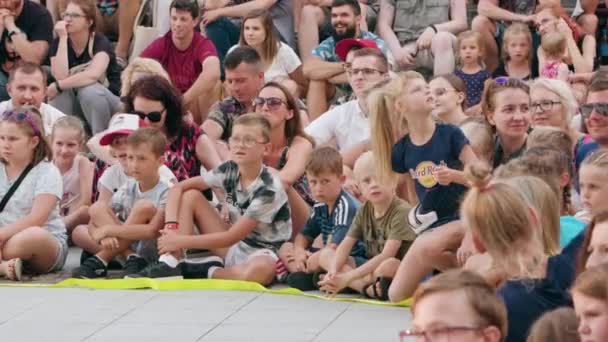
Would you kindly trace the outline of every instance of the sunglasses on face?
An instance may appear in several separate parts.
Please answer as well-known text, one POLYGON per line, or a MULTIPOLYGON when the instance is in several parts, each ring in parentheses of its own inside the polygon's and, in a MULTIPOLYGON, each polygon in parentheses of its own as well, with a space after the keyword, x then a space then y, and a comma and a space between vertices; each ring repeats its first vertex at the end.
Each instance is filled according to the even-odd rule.
POLYGON ((131 113, 137 115, 143 120, 147 118, 150 122, 155 123, 160 122, 162 118, 162 114, 166 109, 161 110, 163 111, 154 111, 147 113, 145 113, 141 111, 134 111, 131 113))
POLYGON ((280 106, 286 102, 281 99, 276 97, 256 97, 253 101, 253 105, 260 108, 264 106, 265 103, 268 107, 268 108, 272 110, 276 109, 280 106))
POLYGON ((24 122, 30 125, 33 131, 35 136, 41 136, 41 132, 37 124, 29 113, 25 112, 11 111, 7 111, 2 114, 2 121, 17 122, 21 123, 24 122))
POLYGON ((602 116, 608 116, 608 103, 592 103, 590 104, 585 104, 580 106, 579 109, 583 117, 586 118, 590 117, 591 115, 594 111, 598 114, 602 116))

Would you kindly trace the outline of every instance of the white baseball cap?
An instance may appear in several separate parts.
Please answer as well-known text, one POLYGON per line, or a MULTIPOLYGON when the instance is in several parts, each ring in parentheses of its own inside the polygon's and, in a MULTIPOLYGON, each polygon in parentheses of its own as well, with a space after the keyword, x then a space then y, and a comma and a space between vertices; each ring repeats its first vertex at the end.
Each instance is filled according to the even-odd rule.
POLYGON ((121 135, 128 135, 136 130, 141 127, 146 127, 145 123, 141 120, 139 116, 134 114, 116 114, 111 118, 108 129, 103 132, 99 141, 100 145, 105 146, 110 145, 115 137, 121 135))

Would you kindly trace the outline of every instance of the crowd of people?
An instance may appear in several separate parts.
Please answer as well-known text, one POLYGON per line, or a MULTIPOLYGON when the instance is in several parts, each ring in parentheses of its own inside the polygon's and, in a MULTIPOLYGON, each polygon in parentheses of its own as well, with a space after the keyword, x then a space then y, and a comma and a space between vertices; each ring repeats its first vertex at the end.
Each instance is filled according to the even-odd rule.
POLYGON ((351 291, 376 300, 398 302, 413 297, 411 328, 400 333, 402 340, 510 341, 608 341, 608 135, 608 72, 599 65, 597 38, 607 19, 597 15, 598 1, 582 0, 571 15, 555 0, 479 0, 476 16, 469 21, 466 0, 255 0, 245 1, 195 0, 46 0, 0 0, 0 249, 0 276, 19 282, 24 274, 56 273, 64 267, 70 245, 82 249, 76 278, 162 278, 171 277, 246 280, 268 286, 278 282, 306 291, 320 290, 330 295, 351 291), (131 55, 131 42, 138 38, 139 13, 153 17, 158 36, 138 55, 131 55))

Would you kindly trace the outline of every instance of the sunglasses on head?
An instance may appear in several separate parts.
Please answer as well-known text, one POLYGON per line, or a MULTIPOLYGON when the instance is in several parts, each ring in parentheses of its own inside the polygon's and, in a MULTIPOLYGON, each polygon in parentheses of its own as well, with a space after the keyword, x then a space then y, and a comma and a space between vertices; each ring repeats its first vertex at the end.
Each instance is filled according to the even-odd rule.
POLYGON ((594 103, 581 105, 579 108, 581 115, 585 118, 587 118, 591 116, 591 115, 594 111, 594 109, 597 114, 604 116, 608 116, 608 103, 601 102, 599 103, 594 103))
POLYGON ((265 97, 267 98, 261 97, 255 97, 253 101, 253 105, 257 107, 262 107, 266 103, 269 109, 274 109, 278 108, 281 104, 285 103, 285 101, 279 98, 275 97, 265 97))
POLYGON ((162 114, 166 109, 161 110, 163 111, 154 111, 147 113, 140 111, 134 111, 131 113, 137 115, 143 120, 147 118, 150 122, 155 123, 160 122, 162 118, 162 114))
POLYGON ((2 121, 17 122, 22 123, 20 122, 25 122, 30 125, 33 131, 35 136, 41 136, 41 132, 33 118, 28 112, 13 111, 5 111, 2 115, 2 121))

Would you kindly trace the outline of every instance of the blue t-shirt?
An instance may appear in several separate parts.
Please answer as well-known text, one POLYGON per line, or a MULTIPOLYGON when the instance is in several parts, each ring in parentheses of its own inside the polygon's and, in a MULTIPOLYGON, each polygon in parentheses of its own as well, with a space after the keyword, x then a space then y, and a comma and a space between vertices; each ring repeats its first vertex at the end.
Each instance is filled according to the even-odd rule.
POLYGON ((491 78, 491 73, 486 70, 481 70, 474 74, 468 74, 464 72, 460 69, 456 69, 454 73, 457 76, 462 79, 465 84, 466 90, 466 108, 476 105, 481 102, 481 97, 484 87, 484 83, 487 79, 491 78))
MULTIPOLYGON (((312 240, 316 239, 321 234, 324 247, 327 243, 330 235, 332 236, 332 243, 339 244, 344 238, 348 231, 360 205, 358 201, 348 193, 342 190, 334 205, 331 214, 327 204, 317 202, 313 207, 312 213, 301 232, 301 234, 312 240)), ((358 241, 351 251, 351 255, 356 256, 365 256, 365 248, 362 242, 358 241)))
POLYGON ((525 341, 533 323, 546 312, 564 306, 572 306, 569 290, 575 278, 575 265, 576 257, 584 239, 584 230, 559 254, 548 259, 546 277, 539 280, 516 280, 508 281, 498 290, 498 294, 503 300, 506 306, 508 314, 508 335, 505 342, 518 342, 525 341))
POLYGON ((451 169, 462 170, 463 165, 459 158, 462 148, 469 143, 462 131, 454 125, 438 123, 430 140, 423 145, 415 145, 410 139, 409 135, 405 135, 392 148, 392 170, 398 173, 408 173, 415 182, 415 188, 420 204, 420 210, 422 214, 432 211, 436 212, 438 219, 436 226, 457 219, 460 200, 466 189, 463 185, 452 183, 446 186, 440 185, 434 175, 435 169, 444 163, 451 169))

